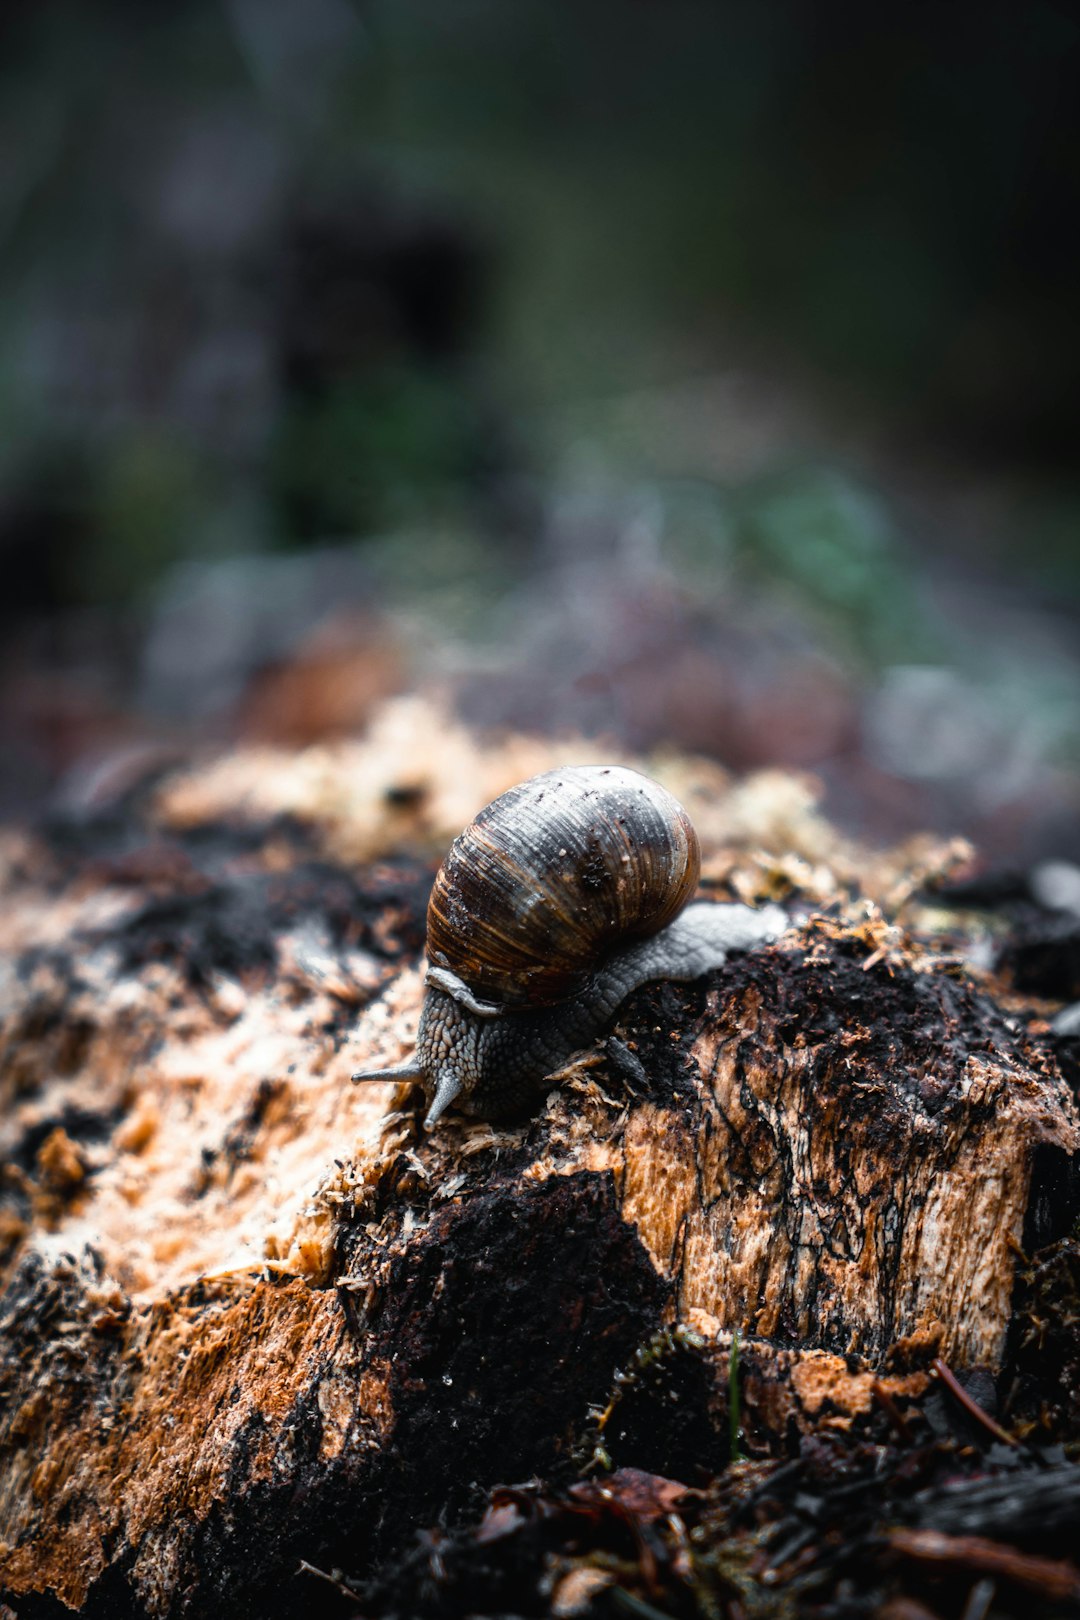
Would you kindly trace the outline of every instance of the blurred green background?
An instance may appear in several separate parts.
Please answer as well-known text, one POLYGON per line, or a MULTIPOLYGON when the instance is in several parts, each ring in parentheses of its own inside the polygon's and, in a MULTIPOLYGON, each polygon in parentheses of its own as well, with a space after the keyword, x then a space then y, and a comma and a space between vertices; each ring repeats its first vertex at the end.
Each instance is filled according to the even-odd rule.
POLYGON ((1080 520, 1077 202, 1080 198, 1080 22, 1069 4, 851 7, 593 0, 570 9, 530 0, 179 0, 159 8, 124 0, 7 0, 0 25, 0 522, 3 722, 0 803, 18 809, 69 787, 87 761, 151 737, 233 736, 268 726, 251 686, 317 649, 326 681, 355 682, 355 702, 313 703, 286 741, 356 728, 376 695, 403 684, 438 685, 476 724, 570 727, 698 748, 739 769, 776 761, 814 769, 840 818, 878 835, 926 824, 972 832, 995 854, 1080 853, 1080 520))

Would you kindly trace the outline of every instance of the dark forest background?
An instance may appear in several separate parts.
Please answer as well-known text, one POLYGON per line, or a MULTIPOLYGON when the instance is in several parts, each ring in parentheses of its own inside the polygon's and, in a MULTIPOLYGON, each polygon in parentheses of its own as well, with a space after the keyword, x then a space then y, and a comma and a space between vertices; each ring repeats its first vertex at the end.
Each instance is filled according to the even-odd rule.
POLYGON ((104 761, 250 736, 297 745, 357 731, 380 696, 416 685, 440 693, 476 725, 582 729, 640 746, 697 748, 740 771, 779 762, 815 772, 838 819, 877 838, 928 825, 972 833, 995 861, 1080 853, 1080 346, 1076 220, 1080 191, 1080 16, 1071 4, 889 7, 593 0, 569 9, 536 0, 171 0, 6 0, 0 23, 0 808, 85 804, 104 761))

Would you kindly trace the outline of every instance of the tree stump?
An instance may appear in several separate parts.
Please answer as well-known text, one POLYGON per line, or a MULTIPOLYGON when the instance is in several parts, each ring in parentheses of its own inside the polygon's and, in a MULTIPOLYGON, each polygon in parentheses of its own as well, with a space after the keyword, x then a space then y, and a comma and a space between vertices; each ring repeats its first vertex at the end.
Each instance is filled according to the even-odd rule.
POLYGON ((348 1085, 352 1067, 404 1055, 419 1010, 424 908, 438 850, 480 802, 561 753, 522 741, 488 752, 439 719, 399 705, 364 743, 290 758, 259 752, 145 784, 77 819, 6 838, 1 1236, 7 1256, 0 1310, 0 1592, 21 1619, 67 1607, 97 1616, 282 1615, 323 1609, 300 1565, 363 1567, 492 1484, 606 1460, 687 1476, 727 1460, 736 1334, 743 1445, 781 1455, 800 1430, 858 1425, 877 1398, 899 1400, 924 1388, 931 1360, 997 1369, 1006 1353, 1019 1252, 1060 1237, 1080 1210, 1080 1120, 1040 1017, 965 958, 968 923, 919 899, 920 885, 960 854, 928 843, 880 856, 849 846, 816 815, 803 784, 775 775, 735 787, 699 761, 666 766, 703 834, 706 894, 787 903, 793 924, 779 942, 689 986, 649 986, 621 1009, 617 1045, 582 1054, 531 1117, 504 1128, 450 1117, 426 1137, 409 1088, 348 1085), (658 1394, 648 1369, 662 1362, 670 1374, 658 1394), (429 757, 429 780, 400 762, 429 757))

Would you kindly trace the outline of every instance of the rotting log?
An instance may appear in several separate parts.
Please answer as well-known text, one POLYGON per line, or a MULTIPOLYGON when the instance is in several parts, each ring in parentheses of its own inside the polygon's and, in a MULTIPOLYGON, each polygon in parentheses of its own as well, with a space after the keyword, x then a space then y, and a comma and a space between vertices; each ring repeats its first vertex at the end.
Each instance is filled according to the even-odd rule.
MULTIPOLYGON (((703 832, 710 893, 789 901, 794 923, 781 942, 693 985, 646 988, 622 1009, 619 1047, 583 1056, 530 1119, 499 1129, 451 1118, 426 1137, 408 1090, 347 1085, 353 1066, 403 1055, 418 1012, 423 915, 435 849, 473 808, 421 781, 401 784, 400 749, 294 763, 258 754, 176 777, 79 821, 8 839, 5 849, 1 1238, 7 1250, 0 1323, 0 1592, 22 1619, 64 1604, 90 1615, 274 1615, 321 1607, 298 1565, 363 1567, 467 1499, 471 1486, 584 1467, 597 1455, 685 1478, 725 1461, 733 1334, 738 1333, 744 1443, 781 1451, 796 1431, 858 1423, 879 1399, 900 1400, 924 1387, 931 1360, 997 1368, 1005 1352, 1018 1252, 1056 1239, 1077 1215, 1079 1123, 1042 1020, 963 958, 963 924, 919 904, 918 884, 956 854, 927 845, 880 857, 846 846, 814 813, 801 787, 777 776, 735 790, 698 763, 673 780, 703 832)), ((448 758, 445 727, 433 769, 473 783, 476 803, 546 761, 535 744, 448 758)))

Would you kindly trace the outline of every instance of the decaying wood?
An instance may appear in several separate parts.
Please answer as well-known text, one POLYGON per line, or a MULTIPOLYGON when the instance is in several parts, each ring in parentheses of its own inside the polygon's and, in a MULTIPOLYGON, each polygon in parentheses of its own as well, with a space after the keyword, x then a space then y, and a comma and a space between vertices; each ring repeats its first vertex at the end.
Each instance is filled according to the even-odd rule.
POLYGON ((1 1237, 8 1254, 0 1313, 0 1590, 22 1618, 62 1603, 96 1615, 294 1614, 304 1601, 298 1564, 359 1567, 482 1486, 605 1457, 661 1472, 722 1466, 729 1442, 728 1392, 737 1335, 743 1443, 780 1452, 801 1429, 845 1429, 924 1390, 935 1356, 956 1368, 1001 1365, 1021 1252, 1061 1236, 1077 1213, 1080 1122, 1041 1021, 964 958, 974 925, 918 899, 922 883, 959 853, 928 844, 878 856, 847 845, 815 814, 804 783, 772 775, 737 787, 700 762, 645 762, 686 800, 702 835, 710 893, 788 903, 793 925, 780 942, 692 986, 647 988, 622 1009, 619 1047, 584 1055, 529 1121, 499 1129, 451 1118, 426 1138, 409 1091, 347 1085, 353 1066, 403 1056, 419 1007, 424 905, 437 851, 478 805, 517 778, 583 752, 525 741, 486 751, 439 718, 402 704, 387 711, 366 743, 292 757, 256 753, 169 776, 86 820, 9 837, 5 846, 1 1237), (651 1369, 663 1365, 664 1400, 652 1394, 651 1369))

